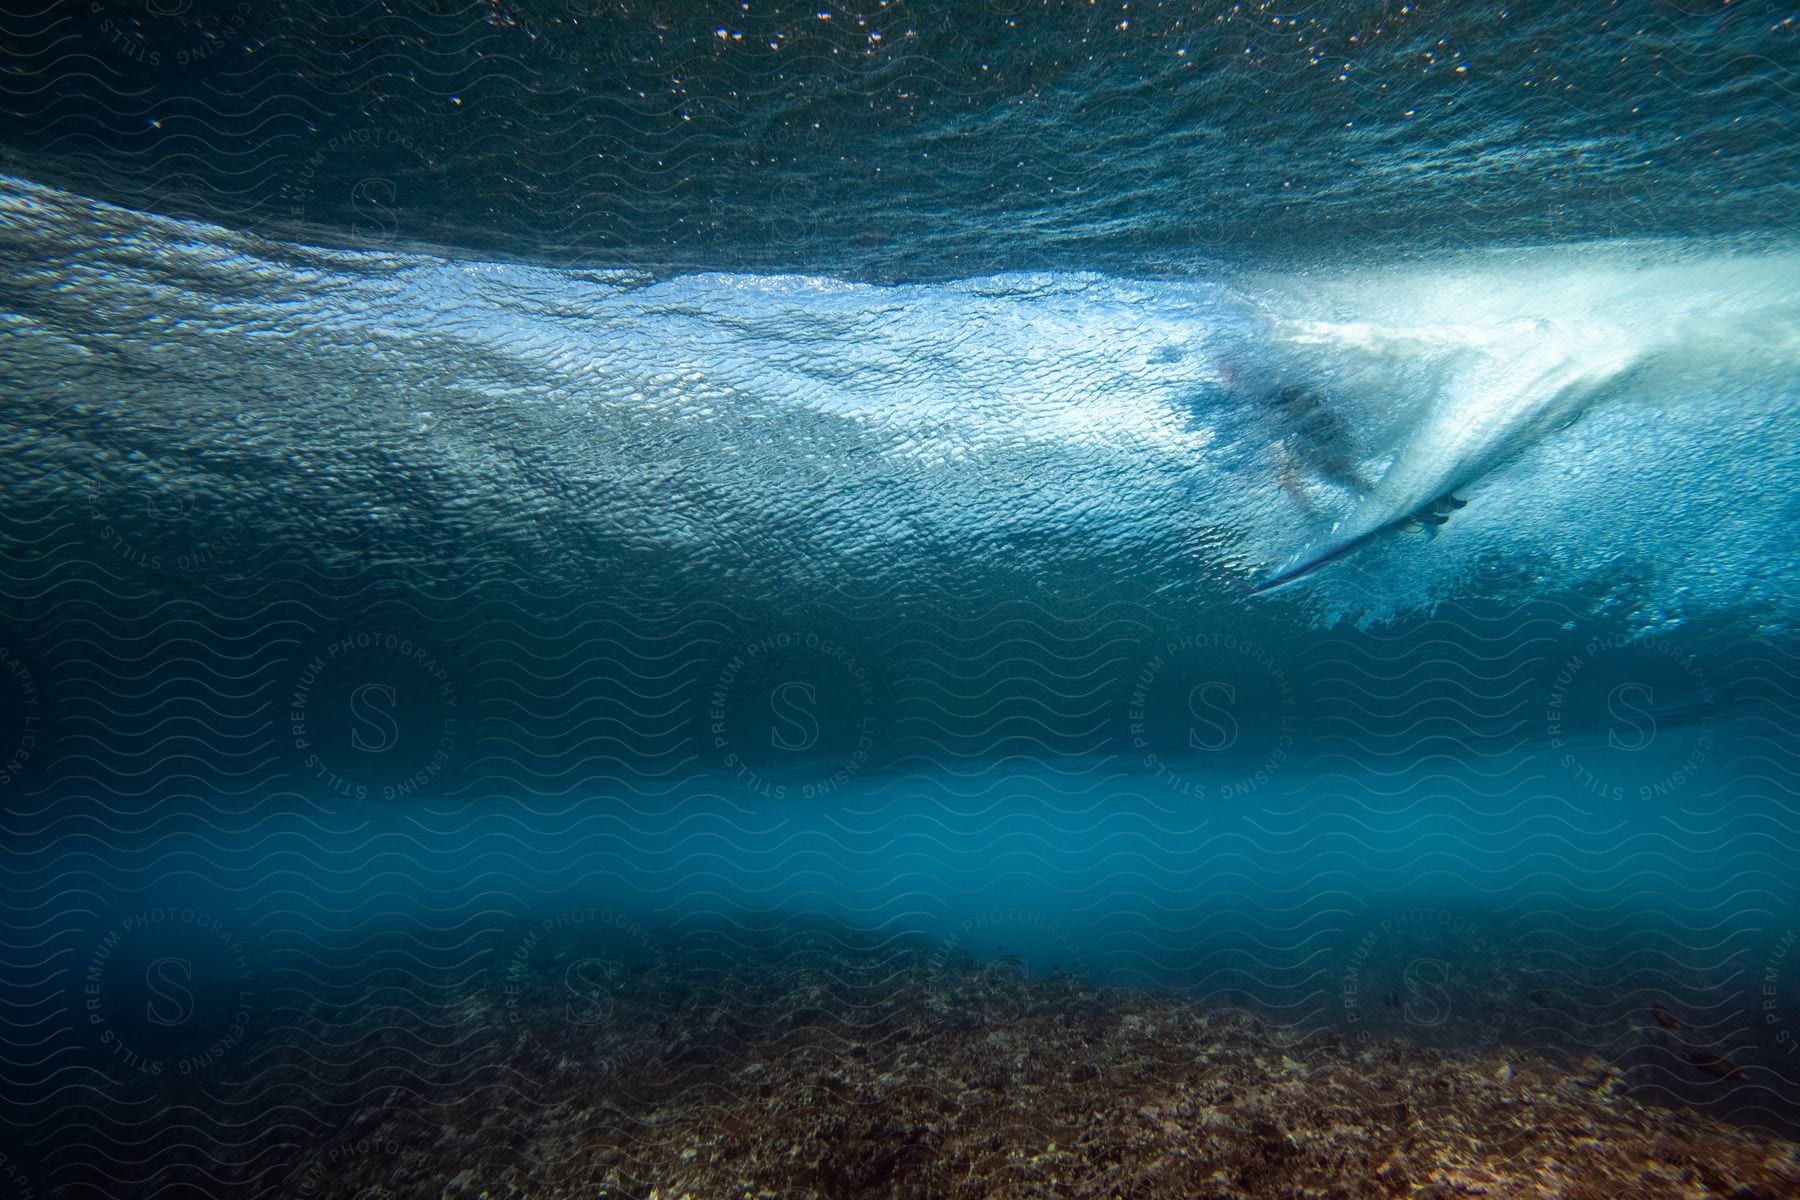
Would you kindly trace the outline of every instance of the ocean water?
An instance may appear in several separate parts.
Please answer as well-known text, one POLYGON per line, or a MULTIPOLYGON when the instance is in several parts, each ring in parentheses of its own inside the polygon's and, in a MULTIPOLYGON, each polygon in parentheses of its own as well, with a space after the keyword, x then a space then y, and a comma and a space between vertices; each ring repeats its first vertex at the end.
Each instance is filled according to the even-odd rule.
MULTIPOLYGON (((1101 4, 338 4, 100 3, 0 16, 0 712, 6 887, 0 1060, 13 1195, 318 1193, 272 1164, 371 1153, 347 1113, 379 1086, 422 1106, 458 1091, 526 1111, 539 1093, 522 1071, 460 1053, 460 1012, 487 1036, 549 1043, 520 998, 546 979, 570 1032, 618 1027, 661 965, 826 935, 1022 979, 1149 990, 1310 1038, 1605 1063, 1634 1099, 1775 1136, 1800 1131, 1800 560, 1800 270, 1797 17, 1773 5, 1101 4)), ((443 1178, 357 1166, 372 1195, 451 1195, 443 1178)), ((796 1194, 910 1194, 812 1182, 796 1194)))

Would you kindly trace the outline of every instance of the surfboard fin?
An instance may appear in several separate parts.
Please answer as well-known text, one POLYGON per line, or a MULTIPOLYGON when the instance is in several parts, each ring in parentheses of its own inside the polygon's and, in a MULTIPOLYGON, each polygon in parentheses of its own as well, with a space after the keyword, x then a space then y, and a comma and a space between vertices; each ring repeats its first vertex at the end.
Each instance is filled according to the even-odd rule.
POLYGON ((1400 527, 1410 532, 1433 531, 1447 522, 1453 513, 1467 506, 1467 502, 1456 497, 1449 492, 1431 502, 1401 522, 1400 527))

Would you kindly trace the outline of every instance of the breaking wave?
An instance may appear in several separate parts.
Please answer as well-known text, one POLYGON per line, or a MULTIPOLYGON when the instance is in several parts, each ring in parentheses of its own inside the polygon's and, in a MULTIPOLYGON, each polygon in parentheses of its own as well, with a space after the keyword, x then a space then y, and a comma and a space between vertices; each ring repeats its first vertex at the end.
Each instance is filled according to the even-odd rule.
POLYGON ((378 540, 392 560, 477 548, 591 586, 621 572, 752 574, 782 589, 1012 571, 1022 580, 1078 579, 1103 591, 1149 587, 1173 604, 1233 601, 1283 563, 1371 530, 1378 536, 1261 603, 1306 623, 1379 620, 1475 595, 1509 602, 1563 591, 1589 596, 1632 633, 1731 612, 1785 628, 1794 602, 1791 532, 1800 440, 1794 369, 1800 354, 1800 255, 1785 245, 1665 242, 1483 252, 1431 262, 1175 281, 1047 272, 880 286, 815 276, 646 275, 296 245, 121 209, 10 177, 0 192, 0 252, 24 270, 0 352, 9 392, 4 479, 10 496, 85 490, 119 543, 171 565, 192 556, 167 516, 218 519, 242 540, 331 563, 378 540), (1468 504, 1414 537, 1395 524, 1447 491, 1468 504))

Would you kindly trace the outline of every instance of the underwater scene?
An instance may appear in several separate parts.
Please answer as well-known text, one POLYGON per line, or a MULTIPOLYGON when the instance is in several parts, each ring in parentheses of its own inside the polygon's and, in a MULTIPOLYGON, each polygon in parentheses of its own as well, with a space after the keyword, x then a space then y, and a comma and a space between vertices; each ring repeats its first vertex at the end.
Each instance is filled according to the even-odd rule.
POLYGON ((1800 9, 1750 0, 1543 3, 775 0, 33 0, 0 13, 0 1185, 6 1197, 973 1200, 985 1197, 1781 1200, 1800 1189, 1800 9))

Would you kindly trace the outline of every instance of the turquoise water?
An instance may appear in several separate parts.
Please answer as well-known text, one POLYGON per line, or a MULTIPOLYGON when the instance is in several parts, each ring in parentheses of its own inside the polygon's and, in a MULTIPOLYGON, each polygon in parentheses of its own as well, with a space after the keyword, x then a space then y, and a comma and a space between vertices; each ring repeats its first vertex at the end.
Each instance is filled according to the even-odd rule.
MULTIPOLYGON (((1641 1096, 1792 1133, 1800 1100, 1795 619, 1800 253, 1794 232, 1792 16, 1754 5, 1450 10, 1431 5, 1059 8, 999 0, 983 9, 445 6, 430 13, 117 6, 10 17, 0 228, 0 762, 10 910, 0 941, 14 1030, 0 1044, 9 1115, 28 1130, 8 1176, 35 1195, 146 1187, 243 1139, 193 1112, 165 1121, 159 1083, 240 1096, 277 1072, 268 1045, 370 979, 388 1004, 419 1004, 495 962, 559 961, 598 940, 631 961, 723 923, 825 917, 1022 972, 1168 989, 1303 1029, 1614 1062, 1641 1096), (1649 1014, 1660 1004, 1745 1074, 1727 1085, 1679 1060, 1649 1014)), ((619 981, 569 970, 570 1004, 607 1007, 619 981)))

